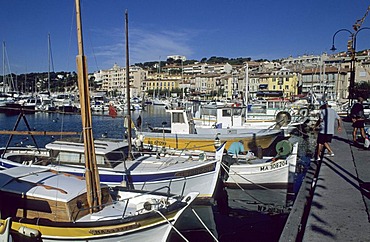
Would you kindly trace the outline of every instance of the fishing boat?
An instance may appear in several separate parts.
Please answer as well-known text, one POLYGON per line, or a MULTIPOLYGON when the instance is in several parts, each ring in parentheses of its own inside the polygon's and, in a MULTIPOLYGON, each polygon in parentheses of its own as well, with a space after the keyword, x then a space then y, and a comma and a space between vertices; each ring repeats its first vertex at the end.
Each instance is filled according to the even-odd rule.
MULTIPOLYGON (((149 191, 159 189, 165 190, 170 189, 171 193, 179 195, 194 191, 199 192, 199 198, 211 198, 216 187, 221 167, 221 163, 223 152, 223 146, 218 149, 217 153, 206 154, 204 151, 200 153, 187 151, 166 151, 162 150, 141 152, 135 152, 134 159, 128 160, 128 143, 124 140, 102 139, 94 139, 96 161, 99 172, 100 181, 111 186, 123 185, 137 189, 149 191)), ((44 167, 61 172, 69 173, 78 176, 84 176, 85 172, 84 159, 85 161, 84 146, 83 142, 70 138, 66 140, 57 140, 47 144, 45 148, 29 147, 5 147, 0 150, 0 169, 7 169, 21 166, 44 167)))
POLYGON ((69 174, 54 172, 46 168, 24 167, 17 167, 0 172, 0 193, 2 198, 0 203, 1 215, 1 222, 4 222, 4 218, 11 218, 11 237, 14 241, 29 239, 48 241, 109 241, 123 239, 130 241, 141 241, 145 239, 152 241, 164 241, 172 227, 170 224, 176 221, 185 208, 195 199, 197 193, 190 194, 182 199, 174 196, 164 196, 163 194, 134 191, 130 191, 117 187, 112 190, 106 185, 101 186, 102 204, 96 207, 89 206, 88 197, 89 192, 84 178, 73 176, 69 174))
POLYGON ((83 129, 84 145, 85 177, 75 176, 68 174, 52 171, 48 168, 30 167, 18 167, 0 171, 0 193, 1 197, 0 206, 1 215, 0 224, 4 224, 11 219, 11 230, 5 230, 7 234, 3 236, 9 240, 62 241, 116 241, 120 240, 133 241, 166 241, 168 234, 181 214, 194 200, 199 193, 191 193, 182 198, 168 194, 166 196, 154 193, 145 192, 127 191, 119 187, 113 189, 100 183, 93 142, 92 119, 90 107, 86 60, 83 51, 81 16, 79 0, 76 0, 77 30, 79 53, 77 57, 78 80, 80 95, 82 125, 83 129))
POLYGON ((226 142, 225 150, 226 148, 227 150, 231 143, 236 141, 243 140, 249 150, 254 150, 259 146, 262 148, 268 148, 273 142, 282 132, 280 129, 267 129, 249 130, 246 128, 242 129, 234 128, 234 126, 226 127, 221 127, 216 125, 209 127, 198 127, 195 123, 190 109, 174 109, 166 110, 171 116, 171 126, 169 130, 165 127, 152 128, 151 131, 146 131, 138 132, 136 139, 146 145, 163 147, 177 149, 204 150, 202 151, 213 152, 222 143, 226 142))
POLYGON ((234 133, 257 132, 268 129, 281 129, 284 133, 285 136, 289 136, 291 132, 299 126, 305 123, 308 119, 306 115, 293 115, 289 112, 284 110, 275 110, 274 114, 265 118, 260 119, 250 118, 248 116, 249 112, 247 107, 242 105, 228 104, 219 106, 205 106, 201 105, 195 113, 194 121, 197 128, 197 132, 200 134, 204 132, 208 132, 209 128, 226 128, 224 132, 230 132, 231 129, 234 133))
POLYGON ((231 161, 234 159, 235 162, 230 162, 232 164, 222 164, 227 173, 224 183, 227 187, 244 187, 256 188, 257 186, 261 186, 271 188, 277 188, 286 187, 290 184, 293 184, 296 171, 298 145, 298 141, 293 144, 288 141, 284 140, 276 144, 277 157, 264 157, 260 159, 251 154, 243 155, 229 159, 231 161))

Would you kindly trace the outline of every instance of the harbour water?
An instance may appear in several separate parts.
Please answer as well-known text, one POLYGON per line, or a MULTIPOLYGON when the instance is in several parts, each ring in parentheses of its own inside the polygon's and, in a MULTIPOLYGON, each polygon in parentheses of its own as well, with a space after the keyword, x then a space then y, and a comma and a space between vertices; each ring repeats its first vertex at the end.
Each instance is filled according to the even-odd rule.
MULTIPOLYGON (((178 227, 182 235, 191 241, 278 241, 296 194, 304 175, 304 169, 308 164, 307 156, 311 155, 314 139, 309 135, 299 130, 290 139, 299 141, 299 167, 294 186, 284 189, 268 189, 261 187, 246 190, 242 189, 224 189, 222 182, 219 183, 215 198, 211 202, 195 206, 184 214, 179 222, 178 227), (202 222, 197 219, 198 215, 202 222)), ((10 116, 0 113, 0 130, 14 130, 18 118, 19 123, 15 130, 27 130, 26 121, 32 130, 41 131, 81 131, 81 122, 80 115, 76 114, 46 113, 39 113, 25 115, 25 119, 18 116, 10 116)), ((103 137, 121 139, 125 138, 124 125, 124 113, 119 113, 115 119, 106 114, 95 113, 93 117, 93 133, 96 138, 103 137)), ((149 125, 154 126, 169 126, 170 118, 163 107, 157 106, 147 106, 145 110, 132 112, 131 116, 134 121, 141 115, 142 127, 145 128, 149 125)), ((31 137, 14 135, 11 140, 10 146, 24 146, 29 145, 43 147, 45 144, 61 137, 43 136, 35 136, 36 145, 31 137)), ((0 147, 4 147, 9 140, 10 135, 0 135, 0 147)), ((184 241, 177 233, 172 233, 168 241, 184 241)))

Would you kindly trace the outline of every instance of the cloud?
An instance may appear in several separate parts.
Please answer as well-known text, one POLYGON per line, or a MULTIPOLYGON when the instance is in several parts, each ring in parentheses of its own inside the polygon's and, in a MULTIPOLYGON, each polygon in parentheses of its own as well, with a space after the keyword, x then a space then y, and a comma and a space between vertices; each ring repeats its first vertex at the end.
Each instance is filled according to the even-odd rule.
MULTIPOLYGON (((132 64, 140 62, 166 60, 168 55, 178 55, 191 56, 194 52, 190 45, 197 32, 186 30, 180 31, 158 30, 151 30, 135 28, 129 30, 129 51, 130 63, 132 64)), ((125 41, 124 30, 120 29, 112 29, 108 31, 93 30, 94 34, 96 37, 97 47, 93 47, 93 55, 97 58, 100 68, 108 68, 112 66, 116 63, 122 66, 125 64, 125 41)))
POLYGON ((137 29, 132 31, 132 39, 129 39, 130 43, 130 52, 133 60, 137 60, 137 62, 157 60, 166 60, 168 55, 181 55, 188 56, 192 55, 194 51, 192 49, 189 45, 193 36, 192 34, 186 31, 182 32, 170 31, 162 31, 156 32, 137 29))

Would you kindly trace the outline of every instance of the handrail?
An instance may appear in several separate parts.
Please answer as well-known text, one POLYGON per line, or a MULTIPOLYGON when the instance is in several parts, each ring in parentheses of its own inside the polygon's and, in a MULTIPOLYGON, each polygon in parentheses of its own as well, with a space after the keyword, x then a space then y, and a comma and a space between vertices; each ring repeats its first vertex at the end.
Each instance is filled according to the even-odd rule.
MULTIPOLYGON (((126 214, 127 209, 130 199, 133 199, 142 196, 153 194, 166 187, 168 186, 164 186, 150 191, 146 191, 142 190, 144 192, 137 195, 131 197, 113 201, 108 203, 105 203, 104 206, 109 205, 117 204, 118 203, 126 202, 125 207, 123 210, 122 218, 124 218, 125 212, 126 214)), ((71 221, 76 222, 76 218, 77 218, 79 213, 83 211, 98 208, 102 206, 100 205, 96 205, 94 206, 83 208, 79 208, 77 213, 76 214, 74 219, 73 217, 71 221)), ((167 203, 170 197, 170 193, 168 192, 167 191, 166 201, 167 203)), ((183 197, 183 194, 181 194, 181 197, 183 197)), ((72 212, 71 217, 73 214, 72 212)))

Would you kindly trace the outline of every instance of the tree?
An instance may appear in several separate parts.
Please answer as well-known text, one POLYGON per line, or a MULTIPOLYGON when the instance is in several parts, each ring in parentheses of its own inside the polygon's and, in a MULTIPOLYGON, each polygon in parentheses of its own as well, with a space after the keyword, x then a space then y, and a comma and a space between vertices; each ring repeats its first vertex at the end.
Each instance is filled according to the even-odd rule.
POLYGON ((362 96, 365 100, 369 98, 370 96, 370 82, 365 82, 366 81, 362 82, 356 83, 354 85, 354 91, 355 97, 357 97, 362 96))
POLYGON ((173 64, 175 60, 172 58, 168 58, 167 60, 167 64, 173 64))

